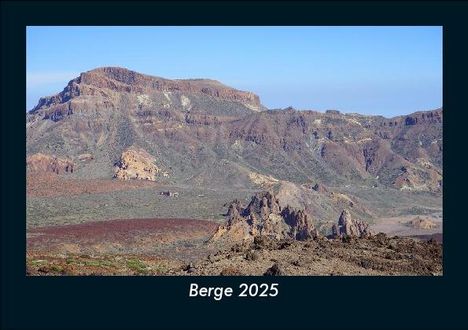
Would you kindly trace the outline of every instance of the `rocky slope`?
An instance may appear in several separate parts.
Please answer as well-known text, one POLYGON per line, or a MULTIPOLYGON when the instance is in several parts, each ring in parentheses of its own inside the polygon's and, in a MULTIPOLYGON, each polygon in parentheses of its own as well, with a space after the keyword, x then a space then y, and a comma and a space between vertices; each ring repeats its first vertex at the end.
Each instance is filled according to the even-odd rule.
POLYGON ((231 249, 212 254, 205 259, 174 272, 178 275, 226 275, 230 276, 249 275, 285 276, 290 275, 327 275, 331 276, 344 275, 412 275, 438 276, 442 275, 442 245, 433 240, 427 241, 416 241, 409 238, 387 237, 384 233, 366 238, 341 240, 335 239, 320 238, 305 241, 289 240, 276 240, 269 238, 258 239, 253 242, 235 245, 231 249))
POLYGON ((72 173, 75 165, 71 160, 63 158, 59 158, 53 155, 47 155, 38 153, 28 157, 26 161, 26 166, 28 171, 32 173, 43 173, 66 174, 72 173))

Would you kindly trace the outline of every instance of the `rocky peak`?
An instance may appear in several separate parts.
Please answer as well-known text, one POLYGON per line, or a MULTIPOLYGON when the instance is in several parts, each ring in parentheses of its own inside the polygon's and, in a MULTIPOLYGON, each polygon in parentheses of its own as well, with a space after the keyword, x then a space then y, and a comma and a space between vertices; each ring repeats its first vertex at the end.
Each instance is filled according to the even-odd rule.
POLYGON ((281 213, 281 215, 286 223, 290 226, 291 230, 291 238, 298 240, 304 240, 318 236, 317 235, 317 231, 309 224, 308 217, 304 210, 296 210, 292 208, 288 205, 281 213))
POLYGON ((95 79, 99 77, 103 77, 123 83, 129 85, 137 84, 141 84, 145 79, 145 75, 137 73, 137 72, 120 67, 102 67, 82 73, 79 78, 81 83, 91 84, 96 83, 95 79))
POLYGON ((316 237, 317 232, 309 220, 307 215, 304 210, 296 210, 289 206, 289 205, 282 209, 278 199, 271 191, 257 193, 252 197, 250 202, 245 208, 239 203, 232 203, 229 207, 227 214, 227 221, 225 225, 220 226, 214 235, 211 240, 215 241, 222 238, 232 242, 241 241, 252 241, 256 237, 263 236, 275 239, 287 239, 304 240, 316 237))
POLYGON ((361 221, 352 219, 351 215, 349 211, 345 209, 341 213, 337 224, 333 224, 332 229, 332 235, 334 238, 343 237, 366 237, 371 235, 369 228, 369 224, 361 221))
POLYGON ((248 205, 243 211, 243 216, 254 214, 258 214, 262 215, 262 217, 266 218, 272 213, 277 214, 281 211, 281 207, 279 206, 279 202, 272 192, 268 191, 269 192, 265 192, 259 193, 253 196, 250 203, 248 205))
POLYGON ((408 116, 404 117, 404 124, 407 126, 415 125, 423 123, 438 123, 442 122, 442 109, 437 109, 432 111, 418 112, 414 113, 408 116))

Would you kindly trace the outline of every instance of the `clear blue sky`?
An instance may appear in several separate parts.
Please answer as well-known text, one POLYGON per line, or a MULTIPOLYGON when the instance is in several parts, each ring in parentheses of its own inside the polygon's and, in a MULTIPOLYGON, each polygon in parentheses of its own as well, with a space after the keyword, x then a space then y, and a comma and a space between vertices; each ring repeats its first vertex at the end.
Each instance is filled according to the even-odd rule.
POLYGON ((208 78, 215 79, 235 88, 252 91, 259 95, 263 104, 270 108, 280 108, 292 106, 298 109, 309 109, 323 111, 327 109, 339 109, 344 112, 356 112, 366 114, 380 114, 388 117, 442 106, 442 27, 27 27, 27 108, 31 109, 41 96, 54 94, 62 90, 68 81, 85 71, 102 66, 121 66, 143 73, 169 78, 208 78))

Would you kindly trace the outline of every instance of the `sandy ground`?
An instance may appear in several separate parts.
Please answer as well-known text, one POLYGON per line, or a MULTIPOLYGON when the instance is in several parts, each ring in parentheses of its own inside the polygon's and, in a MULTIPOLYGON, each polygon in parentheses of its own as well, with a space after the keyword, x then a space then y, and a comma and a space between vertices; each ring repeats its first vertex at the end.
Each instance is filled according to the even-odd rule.
POLYGON ((382 218, 376 219, 374 224, 371 226, 371 230, 376 233, 382 232, 390 236, 424 236, 443 233, 443 222, 442 218, 441 213, 436 213, 428 215, 419 215, 417 216, 413 215, 394 217, 382 218), (405 224, 412 220, 416 217, 429 220, 437 224, 439 227, 432 229, 420 229, 411 227, 405 224))

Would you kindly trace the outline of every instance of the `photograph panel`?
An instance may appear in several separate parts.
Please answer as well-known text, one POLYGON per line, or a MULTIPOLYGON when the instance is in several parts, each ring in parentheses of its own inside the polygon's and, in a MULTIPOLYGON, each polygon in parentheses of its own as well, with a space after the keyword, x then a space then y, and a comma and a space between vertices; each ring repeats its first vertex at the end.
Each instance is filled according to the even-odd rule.
POLYGON ((26 30, 27 77, 26 142, 26 274, 32 276, 78 275, 179 276, 227 275, 326 276, 424 276, 443 275, 443 239, 442 192, 443 175, 442 26, 322 26, 230 27, 214 26, 132 27, 28 26, 26 30), (52 51, 47 40, 66 40, 74 41, 52 51))

